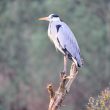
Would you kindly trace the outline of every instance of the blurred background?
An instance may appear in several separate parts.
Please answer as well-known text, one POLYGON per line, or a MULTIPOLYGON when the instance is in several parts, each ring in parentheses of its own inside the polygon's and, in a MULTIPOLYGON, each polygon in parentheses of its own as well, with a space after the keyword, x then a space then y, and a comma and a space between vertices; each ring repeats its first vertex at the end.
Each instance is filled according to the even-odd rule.
MULTIPOLYGON (((75 81, 72 85, 70 93, 67 96, 64 102, 65 107, 61 110, 86 110, 86 105, 90 96, 95 96, 103 89, 110 86, 110 0, 0 0, 0 110, 47 110, 49 101, 48 94, 46 88, 47 84, 51 82, 55 85, 55 89, 58 87, 59 75, 63 68, 63 55, 55 50, 54 46, 50 42, 48 38, 47 33, 48 22, 34 20, 40 17, 47 16, 52 13, 57 13, 64 22, 66 22, 74 33, 79 44, 81 50, 81 54, 84 59, 84 65, 80 70, 79 68, 79 73, 75 81)), ((68 66, 68 70, 71 68, 68 66)))

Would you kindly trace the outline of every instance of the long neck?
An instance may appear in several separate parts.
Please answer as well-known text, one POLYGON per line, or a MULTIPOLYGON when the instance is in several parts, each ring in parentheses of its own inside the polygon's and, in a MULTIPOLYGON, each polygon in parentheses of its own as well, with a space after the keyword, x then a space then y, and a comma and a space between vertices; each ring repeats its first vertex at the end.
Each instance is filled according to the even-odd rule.
POLYGON ((60 18, 58 17, 54 17, 56 18, 52 18, 50 21, 50 22, 55 21, 60 21, 60 18))

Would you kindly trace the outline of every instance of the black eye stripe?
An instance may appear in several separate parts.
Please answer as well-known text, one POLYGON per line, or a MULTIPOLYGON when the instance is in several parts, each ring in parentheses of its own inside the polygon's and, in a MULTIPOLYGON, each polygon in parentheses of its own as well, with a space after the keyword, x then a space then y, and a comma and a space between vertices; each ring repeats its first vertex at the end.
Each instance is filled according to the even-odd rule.
POLYGON ((55 17, 60 17, 58 15, 54 14, 53 13, 52 18, 55 17))

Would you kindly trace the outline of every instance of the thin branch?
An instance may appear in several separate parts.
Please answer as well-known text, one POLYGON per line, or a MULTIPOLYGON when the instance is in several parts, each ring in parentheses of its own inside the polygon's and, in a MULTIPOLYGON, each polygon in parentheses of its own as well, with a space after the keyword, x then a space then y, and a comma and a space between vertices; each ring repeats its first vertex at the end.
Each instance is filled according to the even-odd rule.
POLYGON ((62 72, 60 78, 60 83, 57 91, 55 92, 53 89, 53 88, 52 84, 49 84, 47 88, 50 96, 50 101, 48 110, 56 110, 61 106, 63 99, 64 101, 65 96, 70 90, 71 85, 74 80, 75 80, 76 76, 78 73, 77 69, 75 64, 73 63, 71 66, 70 72, 69 76, 66 76, 66 74, 62 74, 62 72))

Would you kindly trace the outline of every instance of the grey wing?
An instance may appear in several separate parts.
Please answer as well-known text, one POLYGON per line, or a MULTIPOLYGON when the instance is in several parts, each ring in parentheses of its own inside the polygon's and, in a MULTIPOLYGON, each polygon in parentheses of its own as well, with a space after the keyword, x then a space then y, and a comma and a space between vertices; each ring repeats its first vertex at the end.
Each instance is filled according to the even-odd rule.
POLYGON ((80 50, 76 39, 73 33, 72 32, 66 24, 62 22, 62 24, 58 32, 57 37, 58 40, 62 48, 62 49, 66 50, 70 53, 72 57, 76 59, 79 65, 81 65, 80 50))

